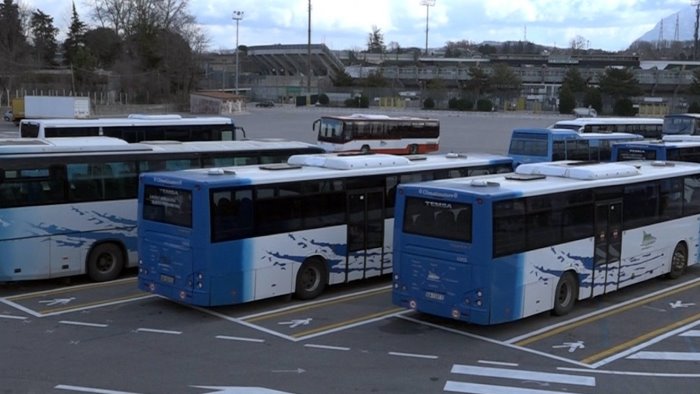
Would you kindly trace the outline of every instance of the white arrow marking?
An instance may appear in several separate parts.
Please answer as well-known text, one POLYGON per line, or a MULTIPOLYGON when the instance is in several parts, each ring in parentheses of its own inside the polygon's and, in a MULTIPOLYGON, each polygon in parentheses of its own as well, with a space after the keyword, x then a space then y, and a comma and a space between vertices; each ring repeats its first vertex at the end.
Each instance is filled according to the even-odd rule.
POLYGON ((290 321, 282 322, 277 323, 280 325, 287 325, 291 326, 288 328, 295 328, 302 325, 309 325, 312 319, 313 318, 308 318, 304 319, 294 319, 290 321))
POLYGON ((569 348, 568 351, 572 353, 578 349, 582 349, 585 348, 584 342, 582 341, 579 341, 575 342, 565 342, 561 345, 556 345, 551 347, 556 348, 569 348))
POLYGON ((695 303, 683 303, 682 301, 678 300, 672 303, 669 303, 672 309, 680 308, 684 308, 695 305, 695 303))
POLYGON ((258 387, 227 386, 190 386, 192 387, 205 389, 212 390, 218 390, 205 394, 291 394, 291 393, 258 387))
POLYGON ((51 300, 42 300, 38 302, 41 303, 48 305, 46 306, 64 305, 68 304, 70 302, 75 299, 75 297, 72 297, 68 298, 58 298, 51 300))

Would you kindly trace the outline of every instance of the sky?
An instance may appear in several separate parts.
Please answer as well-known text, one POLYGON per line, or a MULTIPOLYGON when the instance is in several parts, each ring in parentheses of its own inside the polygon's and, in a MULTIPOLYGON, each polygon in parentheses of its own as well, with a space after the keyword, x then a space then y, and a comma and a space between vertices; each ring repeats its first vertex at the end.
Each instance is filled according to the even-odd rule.
MULTIPOLYGON (((367 48, 368 37, 375 27, 383 34, 385 44, 397 43, 401 48, 412 47, 425 48, 427 19, 429 49, 442 47, 448 42, 466 40, 470 42, 527 40, 536 44, 565 48, 570 46, 573 39, 580 37, 588 48, 611 51, 624 50, 636 39, 653 28, 663 18, 683 10, 690 11, 690 0, 421 0, 311 0, 311 43, 316 44, 322 43, 334 50, 363 50, 367 48)), ((247 46, 277 44, 307 44, 309 0, 189 0, 189 9, 209 39, 209 51, 232 50, 236 44, 236 23, 232 17, 234 11, 244 11, 238 26, 238 44, 247 46)), ((70 21, 71 0, 19 0, 18 3, 30 9, 38 9, 54 17, 54 25, 61 30, 59 40, 63 39, 70 21)), ((90 15, 92 0, 74 0, 81 20, 92 26, 90 15)), ((667 26, 668 31, 672 32, 673 26, 667 26)))

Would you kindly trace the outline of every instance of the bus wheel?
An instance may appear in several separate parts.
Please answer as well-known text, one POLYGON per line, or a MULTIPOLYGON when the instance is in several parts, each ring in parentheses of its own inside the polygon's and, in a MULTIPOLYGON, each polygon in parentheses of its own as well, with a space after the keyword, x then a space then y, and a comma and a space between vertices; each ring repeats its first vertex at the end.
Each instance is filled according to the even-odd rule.
POLYGON ((361 150, 361 153, 369 153, 370 151, 370 147, 367 145, 363 145, 360 150, 361 150))
POLYGON ((569 313, 574 307, 578 294, 578 284, 575 275, 571 272, 565 272, 560 279, 556 286, 554 297, 554 303, 553 314, 559 316, 569 313))
POLYGON ((679 243, 675 248, 672 256, 670 272, 667 274, 667 278, 674 279, 678 278, 683 275, 687 267, 688 256, 687 247, 683 243, 679 243))
POLYGON ((108 281, 116 279, 120 274, 125 264, 125 259, 124 254, 119 246, 113 243, 103 243, 94 247, 88 257, 87 273, 92 280, 98 282, 108 281))
POLYGON ((418 152, 418 145, 414 144, 411 145, 410 144, 408 148, 409 154, 417 154, 418 152))
POLYGON ((303 300, 312 299, 320 295, 326 287, 328 278, 324 262, 320 259, 316 258, 312 258, 305 261, 302 265, 297 274, 295 293, 295 297, 303 300))

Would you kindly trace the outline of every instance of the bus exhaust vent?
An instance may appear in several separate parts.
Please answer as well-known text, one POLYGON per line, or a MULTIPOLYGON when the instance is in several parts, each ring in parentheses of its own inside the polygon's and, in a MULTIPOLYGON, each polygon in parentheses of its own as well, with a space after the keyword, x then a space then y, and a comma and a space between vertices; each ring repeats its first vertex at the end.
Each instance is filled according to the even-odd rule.
POLYGON ((289 158, 287 163, 290 165, 305 166, 309 166, 332 169, 343 170, 366 168, 390 167, 410 165, 410 161, 407 157, 385 154, 361 155, 346 156, 322 154, 304 154, 300 155, 294 155, 289 158))
POLYGON ((546 176, 541 174, 523 174, 515 173, 513 174, 507 175, 506 174, 505 179, 509 180, 524 181, 528 181, 544 179, 546 178, 546 176))
POLYGON ((223 168, 210 168, 207 172, 208 175, 216 176, 227 175, 236 175, 236 173, 234 170, 223 168))
POLYGON ((267 164, 259 166, 260 169, 274 171, 285 170, 298 169, 303 167, 300 165, 291 164, 287 163, 275 163, 271 164, 267 164))
POLYGON ((632 165, 615 162, 611 163, 602 163, 579 166, 571 165, 572 162, 550 162, 548 163, 530 163, 522 164, 516 168, 516 174, 554 176, 566 178, 584 180, 607 179, 625 177, 639 175, 639 170, 632 165))
POLYGON ((475 179, 471 181, 470 185, 474 187, 481 187, 479 188, 488 187, 498 187, 501 185, 497 182, 495 182, 482 179, 475 179))

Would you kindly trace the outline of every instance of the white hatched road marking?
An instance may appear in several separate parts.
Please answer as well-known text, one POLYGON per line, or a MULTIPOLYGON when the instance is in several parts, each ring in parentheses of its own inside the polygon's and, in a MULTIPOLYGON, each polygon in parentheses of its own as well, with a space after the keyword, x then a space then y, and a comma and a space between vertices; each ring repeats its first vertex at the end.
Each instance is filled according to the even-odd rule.
POLYGON ((596 382, 595 377, 566 374, 550 373, 522 370, 463 365, 453 365, 451 372, 459 374, 492 377, 497 377, 511 379, 520 379, 525 380, 578 385, 589 386, 595 386, 596 382))
POLYGON ((405 357, 421 358, 426 359, 437 359, 438 357, 439 356, 431 355, 427 355, 410 353, 394 352, 388 352, 389 355, 405 357))
POLYGON ((679 335, 681 336, 696 337, 700 337, 700 330, 690 330, 679 335))
POLYGON ((504 386, 489 385, 483 384, 448 381, 447 381, 444 387, 444 391, 475 394, 576 394, 569 391, 557 391, 533 389, 504 386))
POLYGON ((217 339, 221 339, 237 341, 252 342, 263 343, 266 341, 263 339, 250 338, 227 336, 220 335, 216 336, 217 339))
POLYGON ((308 344, 304 344, 305 347, 322 349, 333 350, 349 351, 351 349, 348 347, 332 346, 326 345, 308 344))
POLYGON ((0 318, 6 319, 10 319, 23 320, 27 318, 23 316, 7 315, 0 315, 0 318))
POLYGON ((651 360, 659 360, 682 361, 700 361, 700 352, 664 352, 646 351, 642 351, 631 355, 626 358, 628 359, 651 360))

